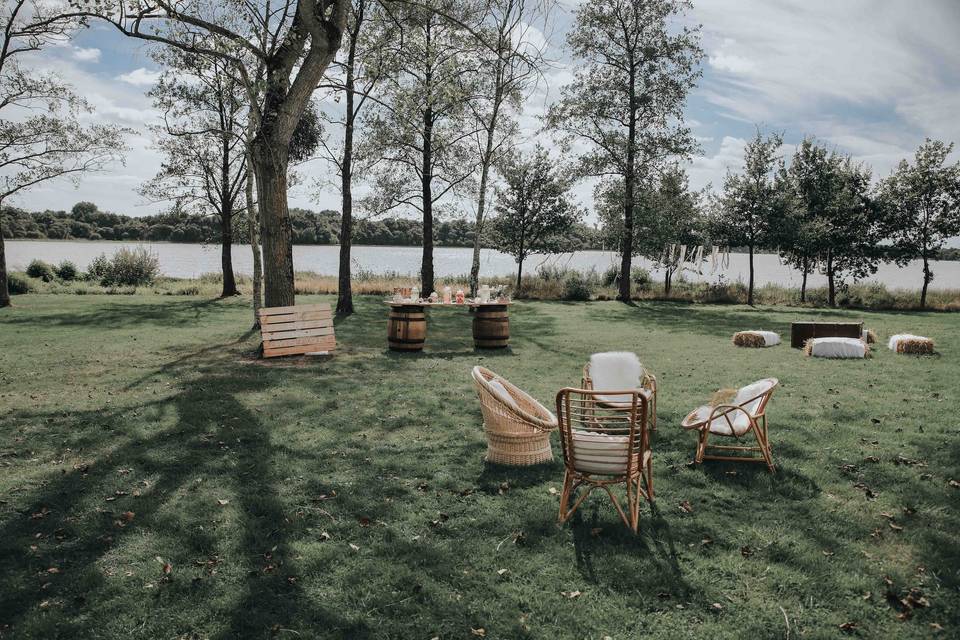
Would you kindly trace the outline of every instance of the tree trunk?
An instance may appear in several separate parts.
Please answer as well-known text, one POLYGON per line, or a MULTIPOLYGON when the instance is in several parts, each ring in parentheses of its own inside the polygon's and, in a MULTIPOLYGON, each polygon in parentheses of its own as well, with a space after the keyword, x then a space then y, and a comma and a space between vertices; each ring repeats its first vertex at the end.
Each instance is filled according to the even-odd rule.
POLYGON ((923 251, 923 267, 924 279, 921 293, 920 304, 921 309, 925 308, 929 283, 932 281, 933 277, 929 265, 929 259, 926 250, 923 251))
POLYGON ((232 263, 232 224, 231 215, 221 213, 221 259, 223 278, 223 283, 221 297, 230 297, 238 294, 232 263))
POLYGON ((749 306, 754 306, 754 248, 753 244, 748 245, 749 251, 749 273, 748 296, 748 300, 747 302, 749 306))
POLYGON ((341 168, 341 194, 342 204, 339 259, 337 314, 348 315, 354 312, 352 296, 351 261, 352 239, 352 165, 355 105, 355 90, 354 67, 356 40, 356 33, 351 40, 345 87, 346 103, 346 111, 344 133, 344 144, 341 168))
POLYGON ((802 280, 800 302, 804 303, 805 301, 807 285, 809 269, 809 261, 805 256, 802 261, 802 280))
POLYGON ((421 175, 423 222, 423 244, 421 274, 421 295, 426 298, 434 289, 433 240, 432 189, 432 126, 433 122, 432 109, 428 107, 424 111, 423 124, 423 145, 421 175))
POLYGON ((257 314, 262 305, 262 273, 261 254, 259 238, 259 228, 260 224, 254 197, 255 179, 253 169, 248 155, 246 166, 246 176, 245 193, 247 209, 249 232, 253 263, 252 286, 252 293, 254 320, 254 328, 259 327, 259 318, 257 314))
MULTIPOLYGON (((484 221, 486 198, 486 193, 489 169, 489 157, 483 163, 481 168, 480 191, 478 199, 478 203, 475 227, 475 235, 473 247, 471 269, 469 279, 470 297, 476 297, 479 285, 480 254, 482 233, 484 221)), ((487 147, 487 153, 491 153, 492 135, 488 138, 487 147)))
POLYGON ((5 246, 2 232, 0 232, 0 308, 11 306, 11 301, 8 288, 8 279, 5 255, 5 246))
POLYGON ((835 290, 835 280, 833 263, 832 252, 828 250, 827 255, 827 261, 826 272, 828 279, 828 303, 830 307, 836 307, 835 290))
POLYGON ((627 135, 627 147, 626 168, 624 178, 624 218, 623 233, 621 241, 621 263, 618 300, 625 302, 629 302, 631 298, 631 281, 633 238, 633 220, 635 191, 636 137, 636 122, 637 104, 635 92, 636 73, 631 66, 629 85, 629 107, 630 111, 627 135))
POLYGON ((264 303, 266 307, 291 306, 295 304, 295 295, 291 232, 287 196, 288 148, 260 135, 254 140, 253 148, 254 170, 256 176, 264 268, 264 303))
POLYGON ((672 271, 669 267, 665 270, 664 283, 664 292, 665 296, 669 296, 672 288, 672 271))
POLYGON ((522 258, 517 260, 518 266, 518 271, 516 285, 516 289, 518 293, 521 287, 522 269, 523 262, 522 258))

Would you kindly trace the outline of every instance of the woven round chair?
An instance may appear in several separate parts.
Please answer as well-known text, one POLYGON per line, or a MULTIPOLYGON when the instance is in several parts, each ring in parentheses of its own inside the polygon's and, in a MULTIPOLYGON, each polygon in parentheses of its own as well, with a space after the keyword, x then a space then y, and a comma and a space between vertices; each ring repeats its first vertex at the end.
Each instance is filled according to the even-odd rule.
POLYGON ((549 434, 558 427, 557 418, 540 403, 505 379, 482 367, 476 365, 471 372, 480 402, 488 444, 486 460, 492 463, 516 466, 529 466, 549 461, 553 458, 549 434))

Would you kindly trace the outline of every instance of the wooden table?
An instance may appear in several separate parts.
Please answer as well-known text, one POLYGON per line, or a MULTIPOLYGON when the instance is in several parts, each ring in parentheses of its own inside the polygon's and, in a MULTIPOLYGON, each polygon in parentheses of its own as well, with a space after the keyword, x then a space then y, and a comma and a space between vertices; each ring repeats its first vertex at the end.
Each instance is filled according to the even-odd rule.
POLYGON ((805 322, 791 322, 791 348, 802 348, 807 340, 811 338, 828 337, 841 337, 862 338, 863 322, 824 322, 809 321, 805 322))
POLYGON ((479 349, 495 349, 507 347, 509 342, 509 321, 508 308, 511 302, 501 302, 450 304, 406 301, 402 302, 386 301, 390 309, 387 330, 388 348, 397 351, 421 351, 425 345, 427 332, 426 308, 465 308, 473 311, 473 336, 475 347, 479 349))

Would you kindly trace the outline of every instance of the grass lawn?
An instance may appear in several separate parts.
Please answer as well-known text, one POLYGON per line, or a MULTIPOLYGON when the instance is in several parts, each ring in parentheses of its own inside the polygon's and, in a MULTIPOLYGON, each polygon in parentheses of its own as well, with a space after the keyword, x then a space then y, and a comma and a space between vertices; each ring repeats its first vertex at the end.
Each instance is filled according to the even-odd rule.
POLYGON ((341 350, 333 358, 258 361, 245 300, 215 301, 184 297, 28 295, 0 314, 0 638, 609 638, 911 638, 960 636, 960 467, 960 316, 948 314, 840 312, 659 303, 517 303, 512 310, 512 349, 499 353, 474 352, 466 312, 432 311, 427 351, 419 355, 386 352, 386 308, 373 299, 360 300, 357 314, 336 324, 341 350), (580 369, 592 351, 635 350, 660 379, 659 429, 653 440, 657 505, 642 508, 639 536, 631 535, 603 495, 595 493, 569 526, 555 525, 562 468, 554 435, 555 462, 526 470, 485 465, 485 441, 468 371, 477 362, 497 371, 551 407, 558 388, 579 383, 580 369), (695 437, 677 427, 682 417, 720 387, 739 386, 770 375, 783 383, 768 409, 777 475, 758 465, 714 463, 690 467, 695 437), (735 349, 729 338, 738 329, 771 328, 788 337, 790 320, 822 316, 862 319, 884 339, 895 331, 933 336, 940 355, 922 358, 892 354, 881 344, 867 361, 810 360, 786 344, 767 350, 735 349))

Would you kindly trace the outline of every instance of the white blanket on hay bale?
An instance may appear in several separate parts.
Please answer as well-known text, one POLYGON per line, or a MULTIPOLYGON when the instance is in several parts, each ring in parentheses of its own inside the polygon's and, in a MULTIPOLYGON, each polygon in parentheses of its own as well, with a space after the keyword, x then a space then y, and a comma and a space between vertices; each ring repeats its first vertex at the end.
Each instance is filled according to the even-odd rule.
MULTIPOLYGON (((781 343, 781 339, 778 333, 772 331, 758 330, 749 330, 738 332, 734 335, 734 343, 738 344, 737 336, 744 335, 748 335, 757 336, 763 340, 763 347, 770 347, 775 346, 781 343)), ((740 344, 737 346, 748 346, 745 344, 740 344)))
POLYGON ((892 336, 891 336, 888 342, 888 348, 893 351, 901 351, 901 343, 915 342, 924 343, 931 343, 931 350, 932 348, 932 340, 926 337, 909 334, 897 334, 892 336))
POLYGON ((823 338, 813 338, 806 341, 805 348, 807 355, 815 357, 847 359, 845 358, 865 358, 868 352, 868 348, 865 342, 859 338, 825 337, 823 338))

